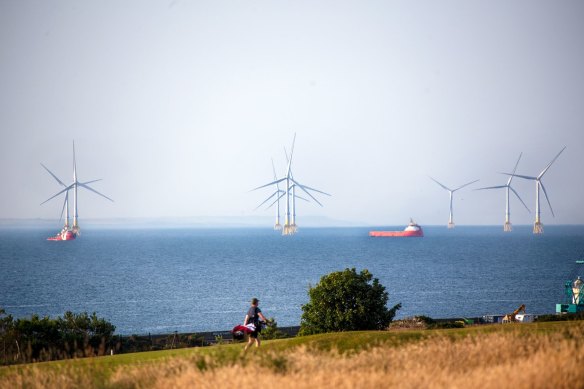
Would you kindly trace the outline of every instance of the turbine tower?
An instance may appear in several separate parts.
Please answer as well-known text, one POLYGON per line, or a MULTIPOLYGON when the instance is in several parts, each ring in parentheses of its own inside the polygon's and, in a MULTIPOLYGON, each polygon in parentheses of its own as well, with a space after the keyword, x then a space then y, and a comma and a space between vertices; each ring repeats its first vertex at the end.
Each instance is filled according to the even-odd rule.
MULTIPOLYGON (((505 185, 486 187, 475 189, 476 190, 498 189, 505 188, 506 192, 506 209, 505 216, 504 231, 508 232, 512 231, 512 226, 510 218, 510 190, 514 193, 524 206, 529 213, 529 209, 516 191, 512 186, 511 188, 511 182, 513 178, 512 174, 505 185)), ((520 152, 520 155, 513 170, 514 175, 522 155, 520 152)))
POLYGON ((542 179, 545 174, 551 166, 566 148, 566 145, 542 171, 539 175, 535 177, 508 173, 502 173, 504 174, 521 178, 535 181, 536 187, 536 216, 533 229, 533 234, 541 234, 544 232, 540 214, 541 210, 540 205, 540 188, 542 189, 551 211, 553 217, 555 217, 547 192, 543 184, 542 179))
POLYGON ((448 228, 451 229, 455 227, 455 225, 453 221, 453 193, 461 189, 478 181, 480 180, 475 180, 465 184, 455 189, 451 189, 442 184, 433 178, 429 177, 432 180, 449 192, 450 200, 450 208, 449 217, 448 228))
POLYGON ((78 197, 77 199, 78 188, 81 187, 93 192, 113 202, 113 200, 90 187, 89 184, 102 180, 100 179, 84 182, 79 182, 77 175, 76 168, 75 145, 73 141, 73 182, 69 185, 65 184, 60 180, 45 166, 41 164, 53 178, 65 189, 63 189, 48 199, 44 201, 41 205, 62 194, 65 193, 65 200, 63 209, 66 209, 66 222, 65 227, 69 228, 68 221, 69 217, 68 204, 68 194, 69 190, 73 190, 73 200, 74 206, 73 225, 71 229, 76 236, 79 232, 78 217, 78 197))

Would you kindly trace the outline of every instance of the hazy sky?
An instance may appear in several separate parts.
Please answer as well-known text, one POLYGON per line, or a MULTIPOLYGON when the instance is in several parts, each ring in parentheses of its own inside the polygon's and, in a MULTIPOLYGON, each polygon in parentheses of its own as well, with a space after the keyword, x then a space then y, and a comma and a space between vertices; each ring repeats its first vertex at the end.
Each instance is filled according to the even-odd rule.
MULTIPOLYGON (((517 172, 536 176, 564 145, 569 146, 543 179, 557 216, 553 219, 546 203, 542 213, 543 223, 584 223, 584 2, 580 1, 58 1, 0 1, 0 218, 59 218, 61 199, 38 205, 61 188, 39 165, 41 161, 65 181, 72 180, 72 139, 76 142, 79 180, 104 179, 93 187, 116 200, 113 204, 88 192, 80 192, 80 216, 87 218, 166 217, 271 215, 273 211, 252 211, 271 191, 248 191, 272 179, 271 157, 281 176, 285 170, 284 146, 288 147, 297 132, 293 171, 299 181, 334 194, 331 198, 321 197, 324 209, 312 204, 298 204, 299 225, 304 215, 321 215, 336 219, 371 224, 406 224, 410 216, 424 224, 447 224, 449 194, 429 179, 428 174, 451 187, 479 178, 474 187, 504 184, 507 178, 497 173, 511 170, 520 152, 524 153, 517 172)), ((504 192, 463 190, 455 195, 456 224, 503 224, 504 192)), ((514 185, 533 212, 530 216, 515 199, 511 204, 514 224, 533 223, 535 183, 519 180, 514 185)))

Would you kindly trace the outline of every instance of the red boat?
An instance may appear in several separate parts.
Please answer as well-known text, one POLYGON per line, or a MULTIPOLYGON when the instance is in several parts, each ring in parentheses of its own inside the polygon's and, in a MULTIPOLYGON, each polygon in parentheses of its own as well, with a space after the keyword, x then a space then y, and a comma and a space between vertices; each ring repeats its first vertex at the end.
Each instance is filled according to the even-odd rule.
POLYGON ((52 241, 67 241, 76 239, 77 233, 72 230, 71 230, 66 227, 64 227, 62 231, 56 235, 51 237, 47 238, 47 240, 52 241))
POLYGON ((411 219, 409 225, 402 231, 370 231, 368 236, 375 237, 424 237, 422 227, 417 224, 411 219))

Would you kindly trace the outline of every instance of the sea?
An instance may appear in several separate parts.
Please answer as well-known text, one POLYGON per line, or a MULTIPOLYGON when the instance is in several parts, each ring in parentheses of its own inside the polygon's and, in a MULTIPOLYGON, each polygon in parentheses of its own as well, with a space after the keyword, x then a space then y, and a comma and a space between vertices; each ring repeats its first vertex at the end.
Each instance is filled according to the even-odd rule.
MULTIPOLYGON (((266 316, 275 318, 279 326, 295 326, 300 324, 303 304, 308 303, 308 290, 326 274, 347 268, 366 269, 385 287, 389 295, 388 306, 402 303, 396 318, 423 315, 439 318, 479 317, 483 315, 509 313, 524 303, 528 313, 543 314, 555 312, 555 304, 565 301, 564 283, 584 273, 584 266, 575 262, 584 259, 584 226, 561 226, 549 225, 543 235, 532 235, 531 226, 515 226, 512 233, 504 233, 501 226, 459 226, 451 230, 441 226, 424 227, 424 238, 372 238, 367 235, 370 228, 300 228, 295 236, 283 236, 268 228, 142 228, 85 228, 74 242, 52 242, 45 239, 56 232, 45 228, 0 228, 0 308, 17 318, 37 315, 55 317, 67 311, 96 313, 115 325, 117 335, 228 330, 243 320, 252 297, 260 298, 260 307, 266 316)), ((388 229, 403 229, 403 226, 393 226, 388 229)))

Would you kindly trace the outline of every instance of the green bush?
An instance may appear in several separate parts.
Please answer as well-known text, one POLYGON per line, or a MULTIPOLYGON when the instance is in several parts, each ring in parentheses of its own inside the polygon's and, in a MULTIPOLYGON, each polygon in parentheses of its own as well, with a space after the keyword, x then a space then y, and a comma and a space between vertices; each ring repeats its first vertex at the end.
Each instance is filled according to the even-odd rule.
POLYGON ((104 319, 98 318, 95 312, 90 316, 86 313, 77 314, 67 311, 63 316, 52 319, 47 316, 41 318, 39 315, 34 314, 29 318, 22 318, 14 320, 11 315, 6 315, 4 310, 0 308, 0 342, 4 345, 2 363, 6 364, 20 362, 41 361, 66 358, 100 355, 107 353, 107 348, 112 346, 115 326, 104 319))
POLYGON ((272 317, 267 320, 266 327, 267 328, 263 329, 261 333, 262 339, 268 340, 275 339, 286 338, 288 335, 280 330, 278 327, 276 320, 272 317))
POLYGON ((364 330, 381 330, 386 329, 393 318, 397 310, 401 308, 401 304, 396 305, 390 309, 387 308, 388 294, 377 278, 373 278, 372 274, 366 269, 357 274, 355 268, 349 269, 342 271, 334 272, 322 277, 317 285, 309 288, 308 292, 310 299, 308 303, 302 306, 303 311, 299 335, 305 335, 328 332, 364 330))
POLYGON ((582 312, 573 313, 555 314, 551 314, 541 315, 537 317, 536 321, 540 322, 559 321, 584 320, 584 311, 580 311, 582 312))
POLYGON ((435 322, 431 324, 428 325, 428 329, 445 329, 460 328, 464 328, 465 326, 464 322, 459 320, 457 321, 453 321, 435 322))

